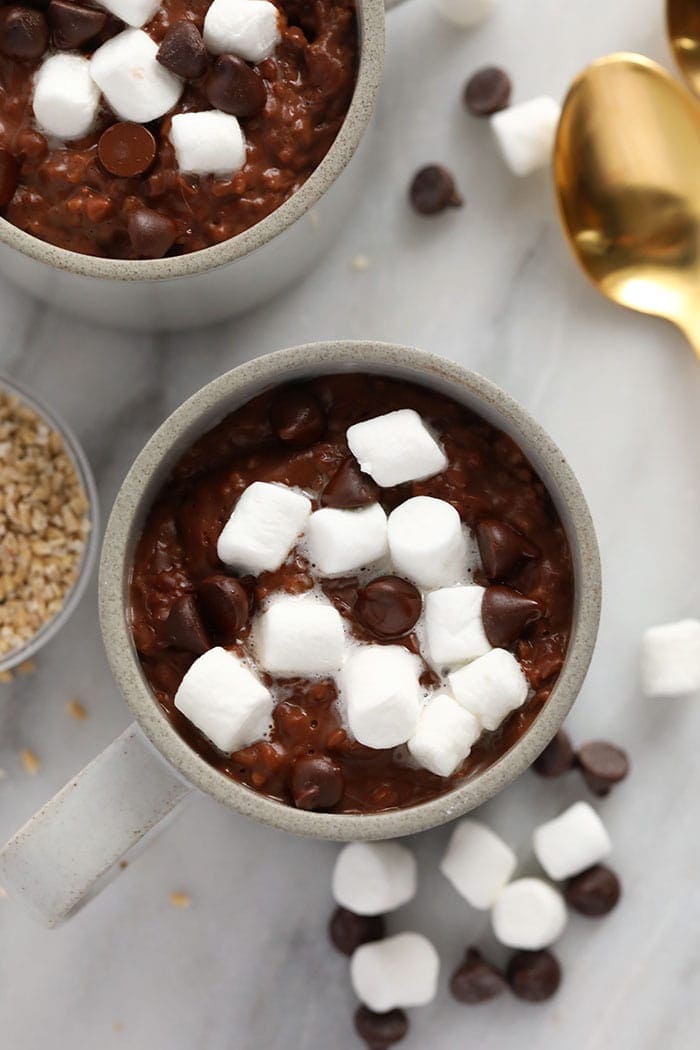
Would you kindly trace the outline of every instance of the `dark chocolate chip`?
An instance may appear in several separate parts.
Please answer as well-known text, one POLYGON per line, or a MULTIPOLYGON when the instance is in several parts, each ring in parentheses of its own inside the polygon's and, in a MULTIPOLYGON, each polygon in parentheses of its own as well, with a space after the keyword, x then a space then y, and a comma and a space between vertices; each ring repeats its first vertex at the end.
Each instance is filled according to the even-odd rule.
POLYGON ((598 917, 608 914, 617 904, 621 895, 621 886, 617 875, 605 865, 595 865, 569 880, 566 885, 564 895, 567 902, 574 910, 588 917, 598 917))
POLYGON ((130 122, 118 122, 106 129, 100 137, 98 145, 98 155, 101 163, 108 172, 117 176, 126 178, 135 177, 145 172, 153 163, 156 153, 156 142, 152 133, 141 124, 130 122))
POLYGON ((141 207, 132 214, 128 222, 128 231, 131 242, 137 257, 145 259, 154 259, 163 257, 172 246, 176 238, 177 232, 174 222, 168 218, 149 208, 141 207))
POLYGON ((339 906, 333 914, 329 923, 329 935, 332 942, 338 951, 347 956, 351 956, 357 948, 366 943, 381 940, 385 934, 385 921, 383 916, 363 916, 339 906))
POLYGON ((507 968, 507 978, 511 989, 518 998, 530 1002, 541 1002, 550 998, 557 992, 561 979, 561 968, 555 956, 547 950, 539 951, 520 951, 513 956, 507 968))
POLYGON ((416 211, 424 215, 432 215, 443 211, 448 207, 458 207, 462 205, 463 201, 457 190, 452 174, 444 167, 440 165, 428 165, 419 170, 414 176, 409 189, 409 196, 411 203, 416 211))
POLYGON ((473 1005, 490 1000, 502 993, 507 986, 505 978, 500 970, 486 960, 477 948, 468 948, 464 962, 455 972, 451 978, 450 989, 454 998, 463 1003, 473 1005))
POLYGON ((536 551, 526 538, 504 522, 494 519, 488 519, 477 524, 475 531, 484 572, 489 579, 499 579, 507 576, 522 559, 536 556, 536 551))
POLYGON ((602 797, 609 793, 613 785, 626 777, 629 771, 629 761, 625 752, 613 744, 603 741, 594 741, 584 744, 579 750, 577 756, 578 764, 589 788, 597 795, 602 797))
POLYGON ((44 53, 48 45, 49 34, 46 18, 41 12, 28 7, 18 6, 0 8, 0 52, 9 57, 21 59, 36 59, 44 53))
POLYGON ((215 108, 242 119, 250 118, 259 114, 264 109, 267 97, 263 79, 242 59, 229 53, 217 58, 205 83, 205 93, 208 99, 215 108))
POLYGON ((50 0, 47 16, 53 43, 56 48, 63 50, 77 49, 99 34, 106 27, 108 15, 106 11, 65 0, 50 0))
POLYGON ((499 67, 492 66, 479 69, 467 82, 464 92, 464 100, 466 107, 472 115, 482 117, 488 116, 501 110, 508 106, 511 94, 511 82, 507 73, 499 67))
POLYGON ((411 583, 397 576, 383 576, 372 581, 360 590, 355 605, 355 614, 359 623, 377 637, 384 639, 398 638, 408 633, 415 625, 421 613, 422 601, 420 593, 411 583))
POLYGON ((16 159, 7 149, 0 149, 0 207, 4 207, 11 201, 17 186, 19 179, 19 167, 16 159))
POLYGON ((304 448, 314 443, 322 437, 326 428, 325 414, 319 401, 312 393, 302 387, 289 387, 275 397, 270 407, 269 416, 273 431, 282 442, 294 448, 304 448))
POLYGON ((203 614, 214 630, 225 644, 232 644, 249 619, 250 603, 247 591, 237 579, 221 574, 217 574, 208 577, 198 585, 198 595, 203 614))
POLYGON ((291 788, 294 801, 297 808, 310 811, 329 810, 340 801, 344 790, 344 780, 340 767, 327 756, 317 756, 303 756, 294 763, 291 779, 291 788))
POLYGON ((544 778, 552 778, 560 776, 572 769, 576 764, 576 757, 568 734, 563 730, 559 730, 554 737, 533 764, 533 770, 544 778))
POLYGON ((409 1029, 409 1023, 406 1013, 400 1009, 394 1009, 386 1013, 375 1013, 365 1006, 360 1006, 355 1015, 355 1027, 358 1034, 370 1050, 385 1050, 404 1039, 409 1029))
POLYGON ((491 645, 495 647, 506 648, 514 643, 520 636, 526 627, 541 617, 541 609, 538 603, 522 594, 518 591, 503 585, 495 585, 487 588, 483 596, 482 609, 482 616, 485 633, 491 645))
POLYGON ((365 506, 377 501, 379 496, 379 488, 376 484, 368 475, 363 473, 354 457, 350 457, 343 461, 338 469, 326 486, 321 495, 320 500, 322 506, 343 509, 351 509, 365 506))
POLYGON ((212 646, 200 615, 196 601, 191 594, 186 594, 175 600, 166 619, 161 626, 159 634, 161 642, 169 646, 200 656, 212 646))
POLYGON ((208 65, 208 55, 200 32, 192 22, 186 19, 180 19, 171 25, 159 47, 156 57, 158 62, 175 75, 186 80, 194 80, 204 75, 208 65))

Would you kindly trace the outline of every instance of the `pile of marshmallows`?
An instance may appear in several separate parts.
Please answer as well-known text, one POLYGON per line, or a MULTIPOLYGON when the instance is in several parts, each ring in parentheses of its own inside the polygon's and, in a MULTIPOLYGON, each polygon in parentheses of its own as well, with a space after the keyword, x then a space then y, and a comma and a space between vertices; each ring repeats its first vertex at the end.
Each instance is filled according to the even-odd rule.
MULTIPOLYGON (((37 72, 34 85, 33 109, 37 122, 45 132, 64 142, 86 136, 94 124, 102 98, 120 120, 144 124, 162 117, 177 104, 185 83, 157 61, 158 44, 141 28, 151 20, 160 6, 160 0, 100 0, 100 4, 129 27, 99 47, 90 59, 78 53, 55 53, 46 59, 37 72)), ((246 142, 237 117, 215 110, 174 115, 170 134, 180 170, 196 174, 228 174, 242 169, 246 158, 246 142)), ((231 54, 255 64, 271 56, 280 38, 278 9, 268 0, 213 0, 204 20, 203 42, 212 54, 231 54)))
MULTIPOLYGON (((535 951, 549 947, 560 937, 567 922, 567 908, 561 893, 551 883, 536 877, 512 879, 518 863, 513 850, 485 825, 468 818, 456 826, 439 868, 456 890, 474 909, 490 910, 493 930, 498 940, 509 948, 535 951)), ((362 945, 352 954, 351 981, 359 1000, 376 1013, 427 1004, 436 994, 440 961, 435 947, 423 934, 407 932, 362 945)), ((413 854, 400 843, 357 843, 344 847, 338 857, 333 876, 333 895, 338 904, 359 915, 381 915, 396 909, 415 897, 417 886, 416 863, 413 854)), ((558 881, 570 878, 595 865, 611 852, 611 841, 599 817, 588 803, 577 802, 556 818, 535 828, 533 839, 534 854, 550 879, 558 881)))
MULTIPOLYGON (((508 650, 491 647, 485 634, 481 610, 484 588, 468 583, 475 555, 457 511, 446 501, 423 495, 408 499, 388 516, 377 502, 358 509, 323 508, 314 512, 309 497, 285 485, 255 482, 244 490, 218 540, 218 558, 239 572, 256 574, 280 568, 299 541, 317 577, 345 576, 373 565, 407 576, 423 593, 423 613, 416 630, 424 635, 429 661, 444 676, 442 686, 427 699, 421 686, 422 660, 398 644, 363 644, 347 636, 341 615, 318 587, 303 596, 273 595, 253 623, 252 646, 258 668, 280 677, 335 676, 349 729, 357 741, 375 750, 406 744, 415 761, 440 776, 450 776, 467 756, 483 730, 496 730, 506 716, 526 701, 530 686, 519 664, 508 650)), ((219 646, 199 657, 186 674, 175 697, 175 706, 224 752, 231 753, 258 741, 269 729, 274 701, 270 692, 244 660, 219 646)), ((348 444, 361 469, 383 488, 433 476, 448 467, 444 451, 416 411, 404 409, 352 425, 347 432, 348 444)))

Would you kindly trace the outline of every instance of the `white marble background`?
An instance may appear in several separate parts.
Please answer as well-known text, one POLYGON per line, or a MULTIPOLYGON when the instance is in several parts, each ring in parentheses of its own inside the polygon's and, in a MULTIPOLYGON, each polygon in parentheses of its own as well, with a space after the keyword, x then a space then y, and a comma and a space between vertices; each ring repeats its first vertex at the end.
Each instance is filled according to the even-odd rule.
MULTIPOLYGON (((566 973, 562 990, 552 1003, 533 1007, 507 997, 477 1009, 457 1006, 445 992, 446 978, 469 941, 492 946, 485 918, 467 909, 435 870, 448 830, 427 833, 414 842, 420 858, 420 898, 391 919, 391 929, 417 928, 434 938, 443 959, 442 989, 434 1005, 414 1013, 407 1047, 554 1050, 683 1050, 697 1045, 700 1008, 700 837, 698 833, 700 706, 690 701, 654 705, 640 699, 635 678, 637 640, 647 624, 700 612, 698 541, 700 517, 700 368, 678 334, 660 322, 626 313, 605 302, 579 277, 559 234, 546 175, 514 182, 495 157, 486 127, 466 117, 458 98, 466 75, 484 61, 499 61, 512 71, 518 100, 543 92, 561 96, 578 68, 609 50, 639 50, 668 63, 660 0, 503 0, 494 20, 469 34, 442 25, 425 0, 415 0, 390 15, 388 64, 379 113, 374 162, 354 219, 318 272, 276 302, 229 324, 172 337, 121 335, 62 318, 2 282, 0 366, 44 395, 77 428, 95 469, 105 510, 136 451, 168 412, 209 378, 258 353, 312 339, 359 337, 410 342, 466 363, 495 380, 523 402, 552 433, 578 473, 600 531, 606 587, 601 637, 590 675, 569 724, 578 739, 609 735, 630 749, 634 776, 599 806, 615 840, 613 863, 626 883, 625 901, 607 921, 573 920, 558 949, 566 973), (416 166, 436 159, 452 165, 467 200, 466 207, 430 221, 413 217, 405 202, 405 183, 416 166), (367 273, 352 272, 349 261, 360 252, 373 261, 367 273)), ((49 933, 33 925, 9 900, 0 900, 0 1046, 5 1050, 284 1050, 353 1050, 352 1001, 344 960, 330 951, 323 932, 330 908, 329 875, 337 847, 298 840, 253 824, 201 796, 100 899, 63 928, 49 933), (184 912, 168 904, 172 889, 190 893, 194 904, 184 912)), ((0 691, 0 840, 7 836, 129 722, 127 710, 110 679, 99 639, 93 586, 70 625, 40 656, 37 672, 0 691), (22 771, 20 748, 32 747, 43 763, 34 779, 22 771), (64 710, 68 697, 79 696, 91 717, 78 724, 64 710)), ((531 828, 583 792, 576 777, 557 789, 527 774, 482 812, 526 857, 531 828)))

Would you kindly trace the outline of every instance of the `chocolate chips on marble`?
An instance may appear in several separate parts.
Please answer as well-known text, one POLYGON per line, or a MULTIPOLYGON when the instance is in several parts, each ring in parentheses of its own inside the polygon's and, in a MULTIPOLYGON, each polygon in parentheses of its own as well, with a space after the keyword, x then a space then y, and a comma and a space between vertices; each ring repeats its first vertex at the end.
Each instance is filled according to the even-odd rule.
POLYGON ((576 753, 568 735, 564 730, 560 730, 532 766, 533 770, 541 776, 548 778, 558 777, 573 769, 579 769, 589 789, 597 796, 603 797, 610 793, 613 786, 623 780, 628 774, 630 766, 629 758, 624 750, 607 741, 593 741, 583 744, 576 753))
POLYGON ((409 1023, 408 1018, 404 1010, 397 1008, 384 1013, 375 1013, 365 1006, 360 1006, 355 1015, 355 1027, 359 1036, 366 1044, 369 1050, 385 1050, 404 1039, 409 1029, 409 1023))
POLYGON ((414 176, 409 189, 409 199, 415 211, 422 215, 434 215, 444 211, 449 207, 459 207, 463 205, 463 200, 457 189, 453 175, 447 168, 441 165, 431 164, 420 169, 414 176))
POLYGON ((470 1005, 479 1004, 490 1000, 501 994, 507 987, 505 978, 499 969, 485 959, 480 951, 473 946, 467 949, 464 961, 452 976, 450 983, 450 989, 454 998, 460 1002, 470 1005))
POLYGON ((333 944, 340 953, 350 957, 355 950, 363 944, 382 939, 385 934, 385 919, 380 915, 362 916, 346 908, 339 906, 333 914, 329 923, 329 936, 333 944))
POLYGON ((512 992, 519 998, 528 1002, 542 1002, 552 997, 558 989, 561 981, 561 968, 556 958, 551 951, 543 949, 538 951, 522 951, 515 954, 507 967, 506 976, 512 992))
POLYGON ((507 107, 510 101, 512 86, 509 76, 501 67, 489 66, 476 71, 466 83, 464 91, 464 102, 466 107, 471 114, 478 117, 486 117, 507 107))

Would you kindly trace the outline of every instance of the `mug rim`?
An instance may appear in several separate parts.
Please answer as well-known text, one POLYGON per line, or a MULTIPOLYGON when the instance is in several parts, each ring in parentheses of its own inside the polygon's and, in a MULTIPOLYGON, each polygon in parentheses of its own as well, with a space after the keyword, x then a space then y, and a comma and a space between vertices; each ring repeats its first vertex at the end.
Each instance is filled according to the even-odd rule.
POLYGON ((137 456, 118 493, 105 532, 99 572, 99 609, 103 639, 113 676, 141 728, 167 762, 188 781, 240 813, 292 833, 337 841, 386 839, 411 834, 446 823, 484 803, 528 768, 557 732, 578 695, 592 657, 598 629, 601 600, 601 568, 594 525, 580 485, 560 450, 542 427, 514 399, 489 380, 459 364, 416 348, 386 343, 355 340, 306 344, 271 353, 240 365, 202 387, 169 415, 137 456), (133 547, 141 532, 144 518, 168 473, 188 446, 230 412, 273 385, 315 375, 360 370, 399 376, 444 392, 465 404, 465 395, 476 403, 476 412, 515 437, 543 481, 562 519, 575 564, 574 620, 565 661, 552 693, 529 727, 496 761, 447 793, 414 806, 370 814, 342 814, 307 812, 273 800, 220 773, 189 747, 160 708, 141 669, 127 620, 128 592, 133 547))
POLYGON ((374 110, 383 72, 385 48, 385 6, 383 0, 355 0, 358 17, 359 62, 352 101, 340 129, 324 158, 298 190, 270 214, 248 229, 218 244, 179 256, 152 260, 131 260, 111 259, 79 253, 50 244, 15 226, 0 216, 0 248, 11 248, 36 261, 65 272, 103 280, 136 281, 160 281, 200 275, 239 259, 264 246, 300 219, 316 205, 344 170, 357 150, 374 110))

